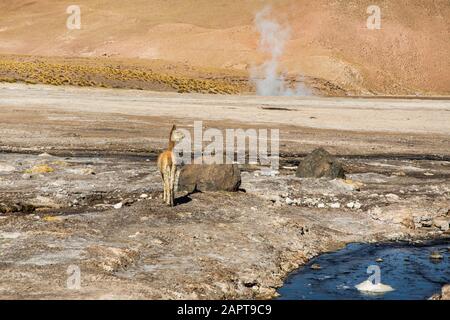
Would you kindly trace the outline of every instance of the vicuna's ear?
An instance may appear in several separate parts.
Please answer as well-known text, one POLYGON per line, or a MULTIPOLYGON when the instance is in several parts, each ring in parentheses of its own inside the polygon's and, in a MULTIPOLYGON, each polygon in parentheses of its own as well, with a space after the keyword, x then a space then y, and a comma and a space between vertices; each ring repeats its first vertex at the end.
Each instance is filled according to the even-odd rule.
POLYGON ((172 127, 171 131, 172 131, 176 130, 176 126, 175 123, 172 127))

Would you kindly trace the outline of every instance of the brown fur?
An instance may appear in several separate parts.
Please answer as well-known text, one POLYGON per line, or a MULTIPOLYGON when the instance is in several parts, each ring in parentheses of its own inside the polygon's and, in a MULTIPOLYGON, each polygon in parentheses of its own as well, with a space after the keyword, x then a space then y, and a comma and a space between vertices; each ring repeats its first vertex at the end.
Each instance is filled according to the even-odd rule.
POLYGON ((167 150, 163 151, 158 157, 157 165, 160 172, 163 183, 164 193, 164 202, 170 206, 174 206, 175 192, 176 168, 176 164, 175 157, 173 151, 176 141, 173 140, 173 135, 176 129, 175 125, 172 126, 169 137, 169 142, 167 150))

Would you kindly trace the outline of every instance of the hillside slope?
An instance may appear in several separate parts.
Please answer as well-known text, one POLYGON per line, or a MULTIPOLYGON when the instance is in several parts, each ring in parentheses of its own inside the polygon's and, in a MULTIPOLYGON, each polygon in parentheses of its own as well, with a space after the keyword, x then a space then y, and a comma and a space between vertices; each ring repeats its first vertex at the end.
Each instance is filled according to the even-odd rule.
POLYGON ((99 57, 160 59, 194 66, 243 70, 249 70, 267 59, 267 55, 258 50, 259 35, 254 25, 255 15, 269 3, 272 7, 272 18, 290 30, 290 35, 280 59, 279 70, 292 77, 300 75, 322 79, 328 81, 350 93, 361 94, 419 94, 423 95, 450 94, 450 3, 446 0, 381 0, 376 2, 381 7, 382 24, 380 30, 370 30, 365 26, 368 15, 365 9, 374 2, 370 0, 285 0, 271 1, 249 0, 245 1, 233 0, 135 0, 131 2, 96 0, 77 0, 81 8, 81 30, 70 30, 66 29, 67 3, 54 0, 20 0, 14 1, 0 0, 0 53, 73 57, 99 57))

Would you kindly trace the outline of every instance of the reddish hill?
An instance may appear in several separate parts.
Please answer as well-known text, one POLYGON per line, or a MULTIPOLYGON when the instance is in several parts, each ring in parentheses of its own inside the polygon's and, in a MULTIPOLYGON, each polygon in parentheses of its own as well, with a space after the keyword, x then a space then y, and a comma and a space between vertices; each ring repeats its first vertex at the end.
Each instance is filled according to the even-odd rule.
POLYGON ((280 60, 279 69, 294 77, 300 74, 325 80, 351 93, 402 94, 450 94, 450 2, 446 0, 382 0, 376 1, 381 10, 381 30, 370 30, 366 28, 367 7, 373 4, 373 0, 285 0, 271 1, 249 0, 157 0, 147 1, 141 0, 127 1, 81 0, 77 1, 81 8, 81 30, 67 30, 66 25, 66 8, 68 4, 55 0, 18 0, 14 1, 0 0, 0 53, 54 56, 108 57, 125 58, 162 59, 194 66, 246 70, 264 61, 268 57, 258 50, 259 35, 254 25, 255 14, 267 4, 272 4, 272 18, 290 29, 290 36, 280 60))

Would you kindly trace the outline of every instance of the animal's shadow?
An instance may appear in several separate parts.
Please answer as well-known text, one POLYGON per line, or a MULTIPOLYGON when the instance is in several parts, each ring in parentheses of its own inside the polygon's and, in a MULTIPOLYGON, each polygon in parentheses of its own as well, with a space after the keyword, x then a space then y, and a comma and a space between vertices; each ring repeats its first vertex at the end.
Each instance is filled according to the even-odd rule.
POLYGON ((185 195, 178 197, 174 200, 175 204, 175 205, 179 205, 186 204, 192 201, 192 198, 190 196, 195 193, 197 193, 197 191, 192 191, 194 192, 190 192, 185 195))

